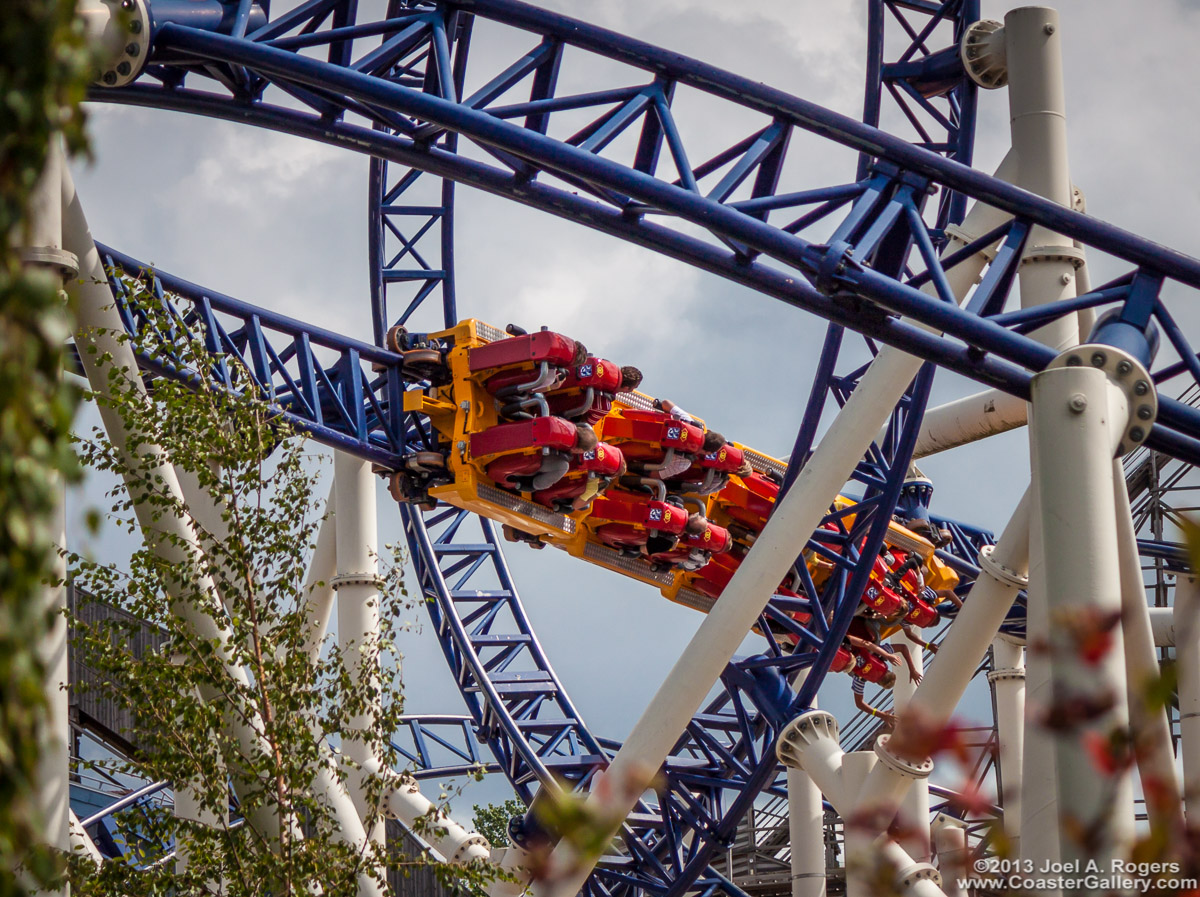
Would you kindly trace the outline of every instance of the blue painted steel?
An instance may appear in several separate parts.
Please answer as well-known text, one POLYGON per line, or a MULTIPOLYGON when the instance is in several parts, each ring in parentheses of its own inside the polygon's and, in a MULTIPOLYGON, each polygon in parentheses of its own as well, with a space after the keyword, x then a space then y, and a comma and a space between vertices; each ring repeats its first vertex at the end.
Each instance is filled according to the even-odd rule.
MULTIPOLYGON (((405 136, 375 135, 380 154, 407 144, 413 165, 480 184, 481 169, 490 169, 492 190, 499 174, 507 194, 625 236, 638 230, 639 241, 724 274, 738 268, 737 279, 860 329, 1021 396, 1028 391, 1028 372, 1011 370, 1004 361, 1037 370, 1049 361, 1045 347, 963 310, 939 302, 900 281, 849 261, 847 256, 698 193, 655 176, 443 97, 445 91, 426 92, 274 48, 170 25, 158 36, 162 47, 243 66, 277 82, 342 95, 348 109, 362 107, 413 117, 407 127, 455 130, 506 160, 521 159, 517 167, 476 164, 474 174, 451 170, 446 163, 467 161, 405 136), (822 281, 827 290, 850 291, 869 301, 851 316, 797 278, 763 264, 746 266, 746 259, 762 253, 807 272, 837 274, 822 281), (652 209, 665 211, 701 225, 735 252, 678 234, 629 212, 652 209), (947 337, 920 336, 883 315, 871 322, 870 302, 947 331, 947 337), (540 170, 586 188, 600 203, 536 182, 540 170), (623 224, 604 221, 604 207, 623 224)), ((1143 268, 1147 274, 1200 285, 1200 263, 1108 225, 1082 216, 814 105, 679 56, 507 0, 490 0, 469 5, 547 37, 595 50, 611 37, 603 55, 656 70, 656 78, 697 87, 860 150, 872 152, 900 169, 889 188, 897 191, 912 174, 1020 214, 1024 226, 1040 223, 1143 268)), ((1150 437, 1153 447, 1194 460, 1200 459, 1200 414, 1164 399, 1160 419, 1150 437)), ((663 99, 652 104, 662 125, 662 140, 677 163, 687 157, 663 99)), ((174 108, 188 108, 191 98, 179 91, 157 99, 174 108)), ((322 125, 327 140, 335 136, 336 122, 322 125)), ((136 91, 109 92, 135 100, 136 91)), ((238 118, 254 120, 243 104, 238 118)), ((579 143, 593 135, 580 131, 579 143)), ((211 110, 214 97, 203 98, 211 110)))
MULTIPOLYGON (((867 59, 863 122, 879 128, 885 99, 890 99, 911 126, 913 143, 968 166, 972 163, 977 87, 964 72, 958 50, 965 28, 980 18, 979 0, 946 0, 942 2, 906 2, 902 0, 868 0, 867 59), (886 47, 899 51, 892 61, 884 61, 886 47), (887 40, 889 36, 899 37, 899 42, 887 40)), ((960 222, 966 209, 966 195, 947 190, 940 195, 934 227, 939 236, 935 243, 940 246, 946 225, 960 222)), ((872 158, 865 152, 860 158, 859 179, 866 175, 872 158)))
POLYGON ((161 320, 170 322, 169 330, 158 329, 161 352, 138 359, 143 366, 157 374, 229 388, 237 383, 229 366, 237 364, 253 382, 263 400, 279 411, 282 418, 320 441, 393 469, 399 467, 403 458, 402 417, 391 412, 402 405, 401 356, 368 344, 305 324, 297 320, 256 307, 149 267, 124 254, 98 243, 98 249, 105 260, 120 315, 129 332, 136 332, 148 324, 144 314, 136 319, 128 301, 129 290, 117 273, 148 280, 161 320), (202 372, 186 364, 168 349, 178 349, 201 341, 217 361, 202 372), (334 350, 337 359, 331 365, 320 360, 317 349, 334 350))

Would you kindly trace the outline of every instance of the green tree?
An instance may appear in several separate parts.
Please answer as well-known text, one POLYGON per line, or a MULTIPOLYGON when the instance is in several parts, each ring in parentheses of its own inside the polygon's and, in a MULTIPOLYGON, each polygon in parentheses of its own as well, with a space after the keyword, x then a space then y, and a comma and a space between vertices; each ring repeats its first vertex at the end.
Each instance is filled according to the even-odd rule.
POLYGON ((0 807, 0 897, 26 893, 26 887, 48 881, 58 867, 43 845, 33 803, 41 721, 44 713, 43 671, 34 649, 48 625, 38 594, 54 571, 55 550, 49 524, 63 478, 71 478, 76 467, 68 436, 76 400, 61 378, 63 346, 70 329, 69 314, 54 281, 24 267, 16 247, 24 244, 30 195, 44 167, 52 136, 62 132, 72 153, 85 149, 84 120, 80 105, 88 79, 89 61, 72 0, 8 0, 0 5, 0 236, 0 388, 0 807))
POLYGON ((525 805, 517 799, 509 799, 499 804, 474 805, 473 823, 475 831, 487 838, 493 846, 505 845, 509 840, 507 824, 513 817, 523 815, 526 810, 525 805))
POLYGON ((186 872, 176 872, 174 863, 104 863, 99 870, 81 858, 73 864, 72 887, 79 894, 201 894, 218 880, 228 895, 353 894, 369 879, 385 891, 386 873, 428 866, 448 885, 477 888, 491 878, 490 865, 448 866, 423 857, 376 856, 363 844, 347 843, 317 773, 346 784, 346 762, 337 763, 329 746, 352 736, 369 745, 380 772, 368 777, 372 808, 363 821, 369 826, 380 817, 383 798, 400 760, 389 739, 403 708, 399 674, 382 674, 395 656, 394 638, 409 607, 398 564, 386 564, 380 594, 381 641, 342 652, 329 646, 314 660, 307 649, 312 632, 305 564, 323 515, 312 490, 318 475, 303 439, 272 413, 235 357, 225 357, 233 388, 212 386, 205 378, 154 380, 148 393, 139 378, 123 377, 102 340, 131 341, 137 354, 171 360, 179 370, 198 373, 213 364, 199 332, 188 337, 159 311, 144 283, 129 280, 135 311, 146 323, 139 335, 98 334, 97 341, 81 340, 88 363, 95 362, 107 387, 93 395, 108 426, 79 441, 85 466, 121 476, 108 510, 128 531, 144 538, 126 568, 71 555, 74 584, 95 600, 125 610, 138 624, 115 617, 90 624, 77 619, 75 643, 82 660, 99 673, 104 696, 130 708, 134 722, 128 739, 139 747, 136 773, 190 790, 209 822, 180 820, 168 809, 148 810, 130 839, 154 861, 156 846, 175 842, 189 857, 186 872), (136 652, 131 635, 146 622, 157 628, 165 642, 160 650, 136 652), (164 472, 163 457, 193 487, 181 492, 164 472), (351 656, 382 675, 359 679, 351 656), (371 720, 367 728, 354 728, 363 714, 371 720), (238 805, 230 810, 230 782, 238 805), (123 445, 109 434, 124 431, 123 445))

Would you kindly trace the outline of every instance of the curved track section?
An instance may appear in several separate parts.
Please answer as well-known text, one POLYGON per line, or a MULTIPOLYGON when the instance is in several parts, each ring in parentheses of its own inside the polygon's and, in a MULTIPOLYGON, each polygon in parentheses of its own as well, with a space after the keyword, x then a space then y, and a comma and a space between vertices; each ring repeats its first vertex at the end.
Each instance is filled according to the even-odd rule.
MULTIPOLYGON (((432 204, 407 199, 424 172, 475 186, 620 237, 748 285, 833 322, 793 458, 806 456, 828 400, 844 401, 862 371, 838 375, 835 368, 845 327, 1021 396, 1054 354, 1025 335, 1048 320, 1087 307, 1113 305, 1134 326, 1156 319, 1179 358, 1154 372, 1160 384, 1182 374, 1200 381, 1200 364, 1161 298, 1163 281, 1200 287, 1200 263, 1107 225, 1058 207, 938 156, 969 157, 964 91, 941 148, 931 136, 924 148, 691 59, 510 0, 391 5, 384 20, 364 21, 350 0, 311 0, 251 33, 221 35, 169 22, 159 23, 150 67, 132 87, 97 92, 100 98, 227 118, 341 145, 380 159, 371 172, 378 222, 372 291, 376 340, 439 291, 444 321, 454 320, 450 186, 432 204), (1027 236, 1038 223, 1121 261, 1129 273, 1068 304, 1034 312, 1002 312, 1027 236), (1012 212, 1013 221, 960 250, 959 256, 999 246, 997 257, 965 308, 951 302, 936 248, 968 197, 1012 212), (677 109, 684 94, 758 118, 740 139, 701 159, 677 109), (467 68, 466 40, 473 18, 523 36, 533 47, 506 66, 477 74, 467 68), (803 134, 862 155, 861 176, 853 183, 811 183, 796 137, 803 134), (617 64, 611 85, 579 95, 559 90, 561 68, 582 55, 617 64), (437 263, 417 246, 432 234, 441 240, 437 263), (398 302, 388 292, 398 284, 413 291, 398 302), (925 207, 939 193, 937 212, 925 207)), ((787 653, 770 637, 762 655, 734 662, 723 677, 724 690, 691 724, 668 762, 656 805, 645 804, 627 821, 626 854, 598 871, 588 888, 598 894, 734 890, 706 864, 733 836, 738 820, 762 789, 778 786, 772 746, 777 726, 811 701, 857 604, 868 570, 900 493, 933 369, 926 364, 881 446, 874 446, 855 475, 865 489, 852 527, 833 513, 839 571, 821 593, 807 580, 801 599, 776 598, 760 620, 762 633, 790 632, 800 647, 787 653), (814 670, 797 696, 786 682, 806 665, 814 670), (813 631, 794 624, 791 610, 813 611, 813 631)), ((481 734, 524 797, 537 787, 582 786, 608 753, 575 712, 527 622, 488 521, 441 509, 423 518, 405 509, 405 526, 443 646, 481 734)), ((210 339, 210 352, 243 356, 267 397, 324 440, 392 467, 425 428, 402 414, 394 355, 369 346, 381 371, 366 373, 364 348, 332 340, 349 351, 333 369, 317 365, 299 321, 278 324, 291 346, 275 352, 255 310, 227 303, 219 310, 243 323, 222 333, 204 292, 195 287, 177 321, 210 339)), ((1200 460, 1200 413, 1167 399, 1147 444, 1188 460, 1200 460)), ((906 73, 880 63, 877 82, 917 84, 948 58, 925 52, 924 29, 911 37, 925 68, 906 73)), ((963 529, 955 546, 965 573, 982 538, 963 529)), ((970 5, 897 3, 883 6, 921 10, 970 15, 970 5)), ((157 358, 159 373, 193 378, 213 373, 178 370, 157 358)))

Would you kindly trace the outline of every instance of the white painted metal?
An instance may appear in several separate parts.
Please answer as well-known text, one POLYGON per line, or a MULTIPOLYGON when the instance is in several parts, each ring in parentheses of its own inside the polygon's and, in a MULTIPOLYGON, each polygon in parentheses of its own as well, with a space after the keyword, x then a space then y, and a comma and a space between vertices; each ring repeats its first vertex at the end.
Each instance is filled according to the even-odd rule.
MULTIPOLYGON (((791 897, 824 897, 826 889, 826 863, 824 837, 824 812, 819 788, 801 768, 788 767, 786 771, 788 802, 791 880, 791 897)), ((798 675, 794 684, 798 688, 803 685, 809 671, 805 669, 798 675)), ((812 707, 816 709, 815 698, 812 707)))
POLYGON ((786 772, 788 795, 791 878, 791 897, 824 897, 826 890, 826 865, 824 835, 824 813, 820 791, 806 772, 797 768, 788 768, 786 772))
MULTIPOLYGON (((199 789, 182 784, 175 786, 173 794, 174 814, 178 820, 189 821, 212 827, 223 827, 228 824, 228 812, 218 813, 205 808, 199 794, 199 789)), ((182 874, 187 871, 191 849, 190 839, 181 834, 176 840, 175 857, 175 866, 177 873, 182 874)), ((219 888, 213 888, 214 893, 220 893, 219 888)))
MULTIPOLYGON (((335 531, 337 576, 331 581, 337 596, 339 650, 350 675, 358 687, 378 694, 380 681, 379 652, 380 611, 377 521, 375 482, 370 463, 341 452, 335 452, 334 503, 338 524, 335 531)), ((368 830, 372 841, 381 848, 384 843, 384 821, 378 806, 372 806, 367 783, 368 771, 377 760, 377 746, 368 739, 348 736, 343 741, 342 754, 352 762, 347 772, 347 788, 361 819, 375 818, 368 830)), ((378 704, 373 711, 350 720, 351 732, 369 730, 378 711, 378 704)))
MULTIPOLYGON (((807 773, 836 811, 846 820, 853 818, 855 804, 868 798, 874 771, 869 771, 861 788, 856 780, 843 774, 846 755, 840 748, 837 720, 830 713, 811 709, 790 722, 781 733, 776 745, 777 758, 788 768, 801 768, 807 773)), ((936 872, 930 864, 916 861, 886 835, 880 836, 878 832, 863 833, 869 835, 872 850, 882 856, 890 866, 900 872, 897 888, 901 893, 915 897, 938 897, 942 893, 936 881, 936 872)), ((878 769, 890 761, 877 745, 873 756, 882 762, 859 761, 865 770, 878 769)), ((851 836, 847 825, 847 839, 851 836)))
POLYGON ((1158 795, 1157 799, 1146 801, 1152 823, 1171 833, 1184 832, 1184 815, 1172 742, 1170 722, 1165 706, 1151 712, 1146 702, 1161 673, 1152 634, 1135 528, 1132 520, 1123 467, 1119 459, 1112 462, 1114 494, 1122 602, 1122 621, 1129 718, 1138 748, 1136 755, 1143 795, 1158 795))
MULTIPOLYGON (((912 782, 901 801, 899 817, 901 831, 911 833, 900 839, 899 843, 917 862, 929 862, 932 854, 930 828, 930 801, 928 779, 918 778, 912 782)), ((909 704, 918 686, 911 679, 908 671, 902 668, 896 671, 896 682, 893 688, 894 707, 897 714, 901 714, 909 704)), ((922 646, 911 641, 902 631, 893 636, 893 640, 906 644, 916 670, 919 674, 924 674, 924 655, 922 646)))
POLYGON ((970 859, 965 822, 939 813, 931 824, 933 841, 937 856, 938 869, 942 879, 944 893, 949 897, 966 897, 966 891, 959 887, 959 882, 969 877, 971 873, 968 866, 970 859))
POLYGON ((146 0, 77 0, 76 13, 83 23, 88 42, 94 53, 100 68, 97 74, 97 83, 109 87, 123 86, 136 78, 144 66, 150 47, 150 16, 146 0))
MULTIPOLYGON (((883 859, 874 848, 877 834, 863 818, 843 817, 846 885, 846 897, 874 897, 878 863, 883 859)), ((878 761, 876 754, 872 751, 853 751, 843 754, 841 768, 841 777, 844 793, 848 802, 854 804, 859 800, 864 783, 878 761)))
MULTIPOLYGON (((1065 96, 1062 73, 1061 31, 1057 11, 1037 6, 1011 10, 1004 19, 1005 43, 1009 75, 1008 86, 1012 148, 1017 160, 1017 183, 1024 188, 1070 209, 1074 200, 1068 162, 1065 96)), ((1072 241, 1041 227, 1032 229, 1019 273, 1022 307, 1032 307, 1075 296, 1075 270, 1083 261, 1072 241)), ((1069 315, 1032 333, 1034 338, 1059 350, 1078 343, 1077 317, 1069 315)))
POLYGON ((989 389, 927 410, 924 416, 914 452, 915 460, 1014 429, 1026 425, 1027 403, 1022 399, 994 389, 989 389))
POLYGON ((1147 606, 1147 611, 1155 647, 1174 647, 1177 643, 1177 629, 1174 609, 1170 607, 1155 607, 1147 606))
POLYGON ((99 866, 103 863, 104 858, 82 825, 79 819, 73 811, 69 811, 69 841, 71 851, 90 859, 94 865, 99 866))
MULTIPOLYGON (((1039 712, 1053 703, 1048 654, 1045 650, 1028 650, 1026 660, 1026 703, 1021 773, 1022 789, 1020 801, 1021 861, 1031 868, 1046 868, 1045 863, 1061 861, 1059 819, 1053 749, 1053 733, 1039 724, 1037 717, 1039 712)), ((1026 628, 1035 644, 1042 643, 1049 627, 1042 542, 1042 519, 1039 496, 1034 492, 1031 501, 1031 518, 1029 530, 1029 587, 1027 591, 1026 628)))
POLYGON ((491 849, 486 838, 465 828, 426 798, 420 791, 418 783, 409 776, 393 773, 391 785, 386 794, 386 809, 388 814, 416 832, 447 861, 458 865, 478 860, 490 860, 491 849))
POLYGON ((1119 626, 1112 634, 1112 649, 1093 663, 1084 659, 1069 636, 1072 621, 1094 626, 1107 615, 1121 613, 1121 579, 1115 523, 1113 457, 1124 432, 1128 413, 1124 395, 1102 371, 1092 367, 1053 367, 1035 375, 1032 384, 1033 413, 1030 428, 1033 475, 1042 509, 1042 535, 1049 628, 1052 697, 1057 701, 1082 702, 1098 708, 1110 700, 1112 707, 1077 726, 1068 737, 1055 738, 1053 748, 1060 813, 1068 810, 1084 826, 1097 826, 1092 844, 1064 834, 1060 846, 1063 860, 1095 861, 1108 870, 1112 860, 1126 857, 1133 840, 1133 788, 1128 772, 1115 771, 1102 788, 1097 786, 1096 770, 1084 744, 1089 736, 1104 738, 1128 725, 1123 641, 1119 626))
POLYGON ((994 701, 998 742, 998 762, 1002 787, 1000 800, 1004 810, 1003 821, 1009 856, 1019 856, 1022 784, 1022 764, 1024 732, 1025 680, 1025 652, 1023 647, 1003 637, 997 637, 992 642, 994 668, 988 675, 994 701))
POLYGON ((1176 669, 1178 681, 1180 741, 1179 752, 1182 760, 1183 778, 1183 790, 1188 826, 1194 828, 1200 827, 1200 584, 1194 576, 1181 576, 1177 580, 1174 606, 1175 628, 1178 638, 1176 646, 1176 669))
MULTIPOLYGON (((1017 156, 1020 186, 1069 208, 1074 202, 1067 150, 1066 109, 1062 70, 1061 31, 1057 11, 1039 7, 1011 10, 1004 20, 1005 50, 1008 70, 1012 149, 1017 156)), ((1027 661, 1027 696, 1021 807, 1022 858, 1037 867, 1059 859, 1059 813, 1051 737, 1030 718, 1051 703, 1049 662, 1044 654, 1033 651, 1027 661)), ((1073 297, 1077 288, 1076 271, 1083 263, 1082 253, 1068 239, 1036 226, 1028 238, 1026 256, 1019 271, 1021 306, 1027 308, 1073 297)), ((1043 572, 1041 500, 1035 495, 1030 540, 1029 632, 1045 633, 1048 620, 1043 572)), ((1062 350, 1079 342, 1079 318, 1067 316, 1032 333, 1035 339, 1062 350)))
MULTIPOLYGON (((102 395, 111 391, 110 371, 121 371, 126 384, 145 390, 136 374, 137 364, 129 343, 116 337, 125 332, 107 285, 106 276, 68 170, 63 169, 63 234, 65 247, 80 259, 81 282, 79 287, 77 345, 92 388, 102 395), (111 368, 97 368, 96 357, 111 356, 111 368), (94 345, 98 353, 94 357, 86 348, 94 345)), ((161 509, 149 507, 134 496, 134 509, 149 546, 176 569, 199 569, 199 549, 193 531, 181 517, 161 513, 161 509)), ((214 644, 231 681, 244 686, 248 681, 247 672, 232 660, 229 631, 218 624, 221 611, 212 577, 202 577, 195 585, 200 593, 210 595, 213 605, 211 612, 200 613, 185 602, 177 607, 199 638, 214 644)), ((365 840, 362 824, 337 780, 327 778, 320 785, 335 813, 343 837, 356 844, 365 840)), ((247 757, 266 750, 260 720, 231 710, 225 715, 227 728, 247 757)), ((152 453, 156 459, 153 474, 181 501, 183 496, 174 469, 159 447, 144 445, 139 447, 143 458, 152 453)), ((281 823, 279 814, 266 807, 246 820, 267 839, 278 844, 281 823)), ((108 435, 118 447, 126 443, 125 429, 119 416, 103 404, 99 409, 108 435)), ((359 878, 360 897, 382 897, 382 891, 365 875, 359 878)), ((291 838, 303 837, 297 819, 288 818, 291 838)), ((227 694, 215 692, 203 698, 227 705, 227 694)), ((241 785, 235 770, 230 769, 235 789, 241 785)))
POLYGON ((336 496, 336 482, 332 485, 326 505, 326 515, 320 526, 304 589, 305 603, 305 641, 301 649, 314 664, 318 661, 333 611, 335 591, 333 581, 337 573, 335 494, 336 496))
MULTIPOLYGON (((35 648, 43 669, 43 690, 46 700, 45 714, 39 732, 40 745, 35 800, 37 819, 45 843, 56 850, 70 850, 69 762, 68 630, 65 612, 67 607, 65 558, 59 554, 51 561, 55 583, 42 586, 39 606, 49 617, 48 626, 39 635, 35 648)), ((29 275, 45 277, 50 288, 61 291, 65 276, 72 271, 75 259, 63 251, 61 174, 65 164, 61 138, 56 134, 49 139, 45 167, 30 197, 27 233, 19 234, 21 256, 29 275)), ((64 483, 56 476, 52 480, 55 502, 47 533, 57 549, 66 550, 64 483)), ((65 883, 51 893, 69 895, 69 886, 65 883)))

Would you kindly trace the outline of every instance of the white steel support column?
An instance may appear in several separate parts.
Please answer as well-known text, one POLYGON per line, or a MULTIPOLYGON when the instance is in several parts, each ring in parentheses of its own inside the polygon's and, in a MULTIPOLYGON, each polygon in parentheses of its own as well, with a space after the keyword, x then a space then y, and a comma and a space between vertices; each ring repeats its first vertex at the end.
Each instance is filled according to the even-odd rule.
POLYGON ((1123 467, 1118 458, 1112 462, 1122 601, 1122 625, 1130 725, 1135 741, 1139 775, 1150 824, 1167 835, 1173 849, 1179 847, 1177 839, 1184 833, 1184 816, 1172 743, 1170 723, 1165 706, 1152 709, 1148 705, 1152 691, 1160 676, 1135 529, 1133 523, 1123 467))
POLYGON ((942 887, 947 897, 965 897, 966 892, 957 883, 969 877, 968 864, 970 857, 967 841, 966 824, 961 820, 939 813, 931 825, 933 841, 937 856, 938 869, 942 879, 942 887))
MULTIPOLYGON (((358 688, 378 694, 380 682, 379 653, 380 611, 377 521, 375 482, 370 463, 341 452, 335 452, 334 501, 336 519, 336 575, 331 584, 337 592, 338 633, 339 649, 350 676, 358 688)), ((370 839, 381 848, 385 840, 384 821, 378 806, 373 806, 367 787, 368 772, 379 764, 370 738, 346 737, 343 743, 342 752, 353 764, 347 775, 347 788, 361 819, 376 818, 367 828, 370 839)), ((377 705, 375 711, 350 719, 351 732, 372 729, 378 711, 377 705)))
MULTIPOLYGON (((143 390, 131 346, 116 337, 124 330, 69 172, 63 168, 64 246, 80 258, 81 283, 79 297, 77 345, 92 388, 105 395, 111 390, 110 371, 122 371, 127 383, 143 390), (95 358, 110 355, 111 367, 99 368, 95 358), (98 348, 95 356, 86 350, 91 344, 98 348)), ((160 509, 135 501, 134 508, 151 548, 169 564, 182 569, 198 569, 199 548, 191 529, 181 517, 161 513, 160 509)), ((208 592, 214 605, 210 613, 199 613, 185 603, 178 608, 196 632, 197 637, 214 644, 232 681, 244 685, 249 681, 244 669, 230 659, 230 632, 217 624, 221 613, 217 592, 210 576, 196 583, 200 592, 208 592)), ((329 798, 340 827, 339 836, 360 850, 366 839, 362 824, 334 782, 329 785, 329 798)), ((236 740, 241 751, 250 756, 265 750, 260 720, 246 719, 232 710, 225 717, 229 732, 236 740)), ((162 486, 182 500, 182 493, 173 467, 159 447, 141 446, 142 453, 154 452, 157 461, 152 475, 161 478, 162 486)), ((268 805, 246 821, 265 838, 277 844, 281 833, 279 816, 268 805)), ((118 447, 126 443, 123 421, 108 406, 99 408, 107 433, 118 447)), ((382 897, 382 892, 367 875, 359 875, 359 897, 382 897)), ((303 837, 298 821, 293 818, 287 820, 293 839, 303 837)), ((226 702, 225 694, 204 695, 206 700, 226 702)), ((236 774, 232 777, 236 788, 239 783, 236 774)))
POLYGON ((1183 790, 1188 825, 1194 829, 1200 828, 1200 584, 1194 576, 1180 575, 1176 587, 1174 609, 1176 652, 1176 664, 1179 700, 1180 752, 1183 772, 1183 790))
POLYGON ((104 858, 74 812, 69 810, 69 841, 71 851, 76 855, 82 856, 89 860, 97 867, 103 864, 104 858))
POLYGON ((1024 426, 1027 421, 1027 403, 1022 399, 996 389, 989 389, 928 409, 924 414, 913 455, 915 460, 1024 426))
MULTIPOLYGON (((929 862, 931 858, 930 828, 930 798, 927 778, 920 778, 913 781, 900 803, 900 827, 902 831, 914 833, 909 837, 900 838, 900 845, 918 862, 929 862)), ((919 686, 912 681, 907 670, 902 668, 896 672, 896 680, 893 690, 895 713, 900 714, 907 707, 919 686)), ((924 650, 922 646, 912 641, 901 631, 892 638, 907 646, 917 673, 924 674, 924 650)))
MULTIPOLYGON (((1069 171, 1061 38, 1057 11, 1039 6, 1011 10, 1005 17, 1004 27, 1008 69, 1008 88, 1012 147, 1017 163, 1017 183, 1024 188, 1070 209, 1074 203, 1069 171)), ((1032 307, 1075 296, 1075 272, 1083 260, 1073 241, 1037 225, 1031 231, 1019 274, 1022 307, 1032 307)), ((1031 333, 1034 338, 1054 348, 1065 349, 1078 342, 1078 323, 1076 315, 1068 315, 1031 333)))
MULTIPOLYGON (((1128 771, 1117 771, 1101 780, 1084 743, 1088 737, 1104 739, 1128 726, 1123 642, 1119 626, 1113 632, 1111 649, 1102 658, 1086 658, 1071 635, 1072 627, 1102 626, 1106 617, 1121 614, 1121 588, 1112 461, 1128 420, 1127 399, 1102 369, 1080 365, 1046 369, 1032 380, 1032 418, 1030 428, 1033 475, 1042 510, 1042 535, 1049 628, 1052 713, 1080 706, 1092 707, 1092 715, 1053 739, 1059 811, 1065 826, 1067 814, 1094 833, 1087 843, 1065 831, 1060 844, 1063 861, 1096 861, 1103 872, 1111 869, 1111 860, 1125 858, 1133 841, 1133 789, 1128 771)), ((1084 358, 1100 347, 1081 347, 1084 358)))
POLYGON ((1005 837, 1008 841, 1008 855, 1014 858, 1019 856, 1021 826, 1022 766, 1024 734, 1025 679, 1025 648, 999 635, 992 642, 994 669, 987 674, 992 691, 998 740, 998 754, 997 761, 1001 785, 1000 802, 1004 811, 1003 821, 1005 837))
POLYGON ((337 574, 336 517, 335 509, 336 483, 331 486, 329 497, 326 503, 326 515, 320 526, 304 587, 305 607, 305 641, 302 649, 313 664, 317 664, 332 614, 335 594, 333 581, 337 574))
MULTIPOLYGON (((633 728, 607 770, 598 775, 588 801, 595 816, 609 821, 613 835, 658 771, 677 740, 793 563, 808 535, 812 533, 922 364, 921 360, 887 346, 881 350, 774 512, 752 549, 633 728)), ((570 844, 560 841, 550 857, 548 883, 535 888, 535 897, 574 897, 585 882, 597 858, 581 859, 570 844)), ((1001 224, 1009 216, 988 206, 976 205, 952 238, 947 254, 1001 224)), ((945 273, 955 297, 963 298, 980 274, 986 258, 980 253, 962 261, 945 273)), ((1011 161, 1007 157, 996 173, 1006 179, 1011 173, 1011 161)))
MULTIPOLYGON (((43 667, 46 710, 41 731, 35 808, 46 845, 66 853, 71 848, 69 792, 70 744, 68 677, 68 628, 67 624, 66 561, 60 554, 52 559, 53 578, 58 582, 42 587, 41 607, 49 616, 48 628, 39 635, 35 650, 43 667)), ((45 165, 29 201, 27 231, 13 235, 18 239, 21 259, 29 275, 44 277, 47 285, 61 293, 65 278, 74 276, 78 260, 63 249, 61 176, 65 163, 62 139, 56 132, 49 140, 45 165)), ((56 474, 52 483, 55 504, 46 530, 55 548, 66 550, 65 485, 56 474)), ((70 889, 66 883, 53 893, 67 895, 70 889)))
MULTIPOLYGON (((805 771, 797 767, 786 767, 786 780, 788 799, 791 881, 791 897, 825 897, 827 876, 824 836, 824 812, 820 790, 805 771)), ((809 669, 803 669, 796 679, 793 686, 800 689, 809 674, 809 669)), ((817 703, 815 697, 811 708, 816 709, 817 703)))
MULTIPOLYGON (((1074 202, 1067 149, 1066 110, 1062 68, 1061 33, 1057 11, 1037 6, 1011 10, 1004 21, 1012 148, 1017 158, 1020 186, 1070 209, 1074 202)), ((1045 732, 1027 719, 1024 743, 1022 815, 1023 859, 1032 861, 1035 867, 1059 859, 1059 815, 1050 742, 1045 732)), ((1023 309, 1074 297, 1076 293, 1076 270, 1082 267, 1084 257, 1071 240, 1037 226, 1030 233, 1018 278, 1023 309)), ((1046 632, 1046 587, 1041 575, 1044 563, 1041 532, 1044 519, 1039 496, 1034 496, 1030 551, 1029 632, 1046 632)), ((1034 715, 1050 704, 1049 663, 1044 654, 1034 652, 1027 660, 1027 713, 1034 715)), ((1065 349, 1078 343, 1079 325, 1077 316, 1069 315, 1032 333, 1034 338, 1054 348, 1065 349)))
POLYGON ((391 773, 392 782, 385 795, 387 814, 397 819, 411 830, 416 830, 448 863, 464 864, 479 860, 488 860, 492 853, 486 837, 468 830, 438 808, 421 793, 417 781, 409 776, 391 773))
MULTIPOLYGON (((843 817, 845 859, 846 897, 875 897, 876 867, 882 858, 874 848, 877 832, 870 830, 866 819, 843 817)), ((842 756, 841 775, 844 792, 851 805, 859 799, 863 785, 878 759, 873 751, 852 751, 842 756)))
MULTIPOLYGON (((856 756, 840 750, 837 721, 830 713, 811 709, 790 722, 781 733, 776 745, 776 755, 787 768, 802 768, 843 819, 848 820, 854 816, 854 806, 866 797, 875 771, 890 762, 877 744, 871 762, 859 760, 860 767, 847 776, 844 767, 846 758, 856 756), (859 772, 865 774, 860 788, 859 772)), ((909 897, 942 897, 937 872, 931 864, 916 861, 898 844, 885 834, 869 833, 869 848, 898 873, 894 885, 900 893, 909 897)), ((850 869, 851 841, 851 825, 846 825, 847 868, 850 869)))

